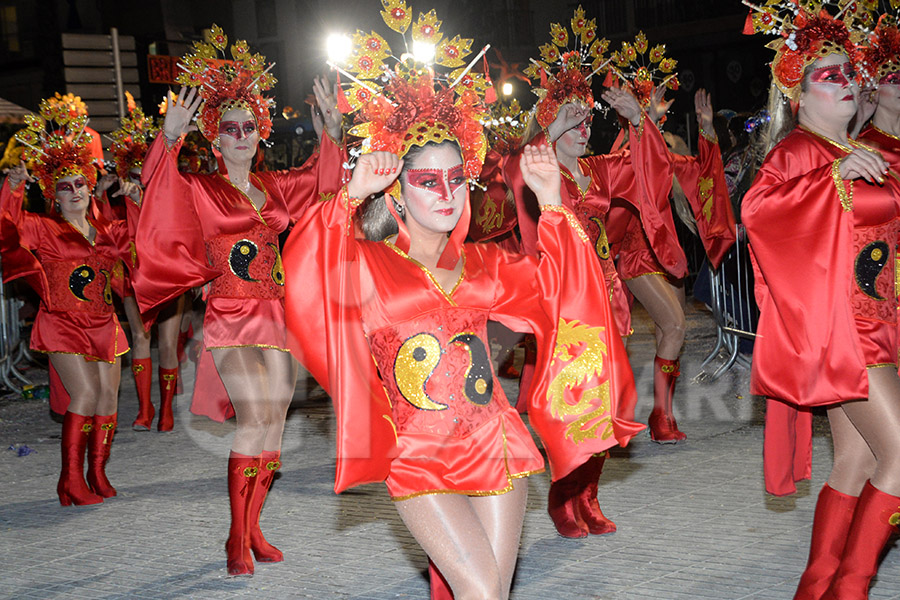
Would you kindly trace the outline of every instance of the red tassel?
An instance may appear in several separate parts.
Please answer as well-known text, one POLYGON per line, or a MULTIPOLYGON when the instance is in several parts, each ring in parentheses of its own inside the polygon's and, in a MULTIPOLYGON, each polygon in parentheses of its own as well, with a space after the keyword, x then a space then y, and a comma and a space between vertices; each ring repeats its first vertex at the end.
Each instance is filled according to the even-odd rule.
POLYGON ((616 79, 614 78, 612 68, 606 72, 607 73, 603 83, 603 87, 608 87, 606 88, 612 87, 616 83, 616 79))
POLYGON ((342 89, 338 92, 337 106, 338 110, 343 114, 348 114, 354 111, 347 99, 346 94, 342 89))
POLYGON ((541 88, 546 89, 548 88, 548 83, 547 74, 545 70, 541 67, 540 69, 541 83, 541 88))
POLYGON ((742 33, 745 35, 751 35, 755 34, 755 28, 753 22, 753 12, 751 11, 747 16, 742 33))
MULTIPOLYGON (((489 85, 485 92, 485 96, 484 99, 486 104, 491 104, 497 101, 497 96, 495 88, 493 85, 489 85)), ((487 83, 491 83, 490 81, 487 83)))

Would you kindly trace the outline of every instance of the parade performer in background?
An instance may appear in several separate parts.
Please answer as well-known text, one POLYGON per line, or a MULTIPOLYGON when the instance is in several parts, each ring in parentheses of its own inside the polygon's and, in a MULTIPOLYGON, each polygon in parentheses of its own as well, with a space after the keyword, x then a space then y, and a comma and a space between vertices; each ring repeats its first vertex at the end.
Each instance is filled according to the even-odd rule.
MULTIPOLYGON (((816 6, 803 8, 787 3, 755 8, 747 20, 746 32, 764 31, 782 34, 770 47, 774 50, 770 134, 772 142, 782 138, 770 151, 743 203, 742 218, 748 231, 756 278, 756 295, 761 312, 754 356, 750 392, 803 408, 826 406, 834 445, 834 466, 816 504, 809 560, 796 594, 795 599, 865 600, 882 551, 900 517, 900 378, 897 373, 897 294, 894 269, 900 230, 900 185, 897 174, 877 151, 847 137, 848 126, 856 113, 859 93, 855 60, 863 33, 851 27, 859 12, 845 12, 845 23, 816 6)), ((780 430, 785 437, 780 460, 791 463, 808 452, 808 447, 791 448, 790 425, 766 431, 767 437, 780 430)), ((782 420, 794 418, 781 411, 782 420)))
MULTIPOLYGON (((236 415, 237 427, 227 470, 232 523, 226 546, 228 575, 251 575, 254 570, 251 549, 258 562, 283 561, 282 553, 264 539, 259 527, 259 515, 279 463, 283 429, 295 385, 297 365, 288 352, 284 316, 284 279, 278 237, 308 205, 339 190, 344 156, 334 139, 341 138, 341 115, 335 110, 323 112, 328 135, 322 137, 320 152, 300 168, 276 172, 252 172, 259 145, 271 133, 270 100, 262 95, 276 83, 260 54, 251 54, 246 41, 237 41, 230 47, 231 59, 215 59, 226 51, 227 39, 220 27, 211 27, 211 42, 196 42, 194 50, 182 59, 179 80, 184 86, 166 113, 162 132, 153 143, 144 161, 145 203, 136 234, 139 267, 133 284, 144 319, 191 288, 209 284, 201 353, 191 411, 221 421, 236 415), (177 158, 183 136, 191 129, 195 113, 201 133, 214 145, 219 171, 213 174, 186 174, 178 171, 177 158)), ((327 84, 319 80, 314 91, 320 97, 327 84)))
MULTIPOLYGON (((141 172, 149 144, 159 132, 159 128, 152 118, 146 117, 140 107, 136 106, 132 97, 127 92, 129 115, 122 119, 120 128, 109 134, 113 141, 110 149, 114 158, 115 172, 101 177, 95 192, 95 201, 106 217, 126 219, 132 241, 125 282, 125 295, 123 303, 131 332, 132 347, 131 366, 139 403, 139 412, 132 426, 134 430, 144 431, 150 429, 155 413, 151 398, 152 374, 152 360, 150 354, 151 333, 142 321, 131 283, 136 268, 137 254, 133 241, 138 224, 140 196, 143 192, 141 185, 141 172), (124 205, 114 206, 105 193, 117 180, 133 182, 136 198, 126 197, 124 205)), ((157 322, 158 334, 160 411, 157 427, 159 431, 170 431, 174 428, 173 399, 177 389, 178 361, 177 352, 183 300, 183 295, 161 310, 157 322)))
MULTIPOLYGON (((401 1, 381 12, 388 26, 401 33, 411 30, 414 41, 447 41, 437 45, 435 64, 457 70, 445 75, 409 56, 392 69, 384 62, 392 53, 383 36, 359 32, 345 72, 356 80, 342 100, 351 105, 360 89, 370 90, 360 108, 360 121, 349 133, 365 137, 352 179, 335 200, 316 205, 296 227, 286 245, 288 325, 301 361, 332 396, 338 420, 336 492, 358 484, 384 480, 406 526, 442 573, 456 598, 508 598, 528 492, 522 478, 543 469, 543 461, 518 413, 509 405, 493 372, 486 340, 488 318, 520 331, 532 330, 538 339, 538 375, 529 400, 530 421, 545 443, 554 480, 565 476, 611 446, 625 443, 642 428, 624 417, 634 401, 633 383, 621 340, 611 316, 603 274, 591 244, 574 214, 561 204, 558 163, 550 146, 529 147, 523 151, 521 173, 543 207, 536 243, 542 258, 508 254, 493 244, 462 244, 469 229, 470 209, 467 181, 479 176, 487 147, 481 123, 488 114, 481 97, 489 85, 482 74, 465 73, 461 59, 470 54, 471 40, 443 37, 433 10, 410 27, 410 10, 401 1), (356 238, 357 221, 369 241, 356 238)), ((432 579, 433 597, 447 597, 432 579)))
MULTIPOLYGON (((584 156, 590 135, 594 100, 590 84, 591 72, 599 72, 610 65, 604 55, 608 41, 596 39, 596 22, 587 18, 580 6, 571 19, 573 50, 569 50, 569 33, 561 24, 551 26, 551 42, 540 48, 541 56, 525 73, 541 83, 535 91, 539 98, 523 136, 523 145, 552 144, 560 164, 563 204, 575 214, 590 239, 603 272, 619 334, 627 337, 631 332, 630 307, 625 289, 616 272, 606 233, 607 212, 612 198, 624 198, 638 207, 657 244, 664 249, 675 247, 679 253, 664 256, 682 269, 686 269, 686 260, 678 245, 673 222, 663 217, 669 210, 668 191, 671 186, 671 174, 665 142, 656 127, 648 122, 636 98, 624 89, 610 88, 601 95, 628 124, 634 141, 630 151, 607 155, 584 156)), ((604 516, 597 500, 598 482, 606 456, 595 456, 579 470, 551 484, 548 500, 548 511, 560 535, 568 538, 615 531, 615 524, 604 516)), ((537 257, 538 203, 519 172, 521 152, 513 152, 504 163, 504 180, 515 197, 522 252, 537 257)), ((529 394, 533 371, 533 352, 527 352, 520 385, 520 408, 529 394)), ((586 293, 600 293, 592 289, 586 293)))
MULTIPOLYGON (((85 131, 87 115, 73 116, 60 103, 41 102, 40 114, 26 117, 27 128, 15 134, 18 141, 25 146, 24 159, 30 163, 34 176, 29 175, 24 163, 9 171, 0 193, 0 249, 2 253, 4 282, 23 277, 40 296, 41 302, 32 330, 31 349, 49 354, 50 365, 56 372, 67 393, 54 396, 52 409, 64 416, 61 445, 62 465, 57 491, 61 505, 97 504, 117 494, 104 473, 116 427, 121 356, 128 351, 128 343, 113 309, 112 287, 121 292, 122 262, 128 255, 128 235, 125 221, 109 221, 91 212, 91 197, 97 174, 85 131), (52 206, 48 215, 23 211, 24 181, 36 181, 52 206), (84 475, 85 448, 88 456, 87 484, 84 475)), ((135 194, 135 186, 125 181, 117 194, 135 194)))
POLYGON ((863 50, 862 57, 865 69, 873 73, 877 86, 875 110, 870 122, 863 129, 857 140, 877 149, 890 164, 893 169, 900 171, 900 33, 895 16, 883 15, 863 50))

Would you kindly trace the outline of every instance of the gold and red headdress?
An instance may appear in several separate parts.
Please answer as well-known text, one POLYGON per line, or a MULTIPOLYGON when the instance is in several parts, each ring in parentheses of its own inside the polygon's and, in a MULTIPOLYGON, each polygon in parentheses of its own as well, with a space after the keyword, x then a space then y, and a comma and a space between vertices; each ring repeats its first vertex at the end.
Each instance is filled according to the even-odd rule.
POLYGON ((591 107, 595 104, 589 81, 594 74, 608 68, 609 62, 604 56, 609 44, 608 40, 596 38, 596 19, 587 20, 583 8, 578 6, 571 21, 571 35, 567 28, 557 22, 551 25, 551 41, 539 48, 540 60, 532 59, 532 64, 523 72, 540 85, 533 90, 539 99, 534 108, 538 124, 546 129, 556 118, 560 107, 573 101, 591 107), (574 48, 569 48, 570 41, 574 42, 574 48))
POLYGON ((97 174, 90 146, 92 137, 85 131, 88 121, 86 109, 80 114, 79 107, 85 107, 79 98, 71 95, 61 96, 57 93, 53 98, 42 100, 39 107, 40 114, 30 114, 25 117, 26 127, 15 134, 16 140, 25 146, 23 156, 37 180, 45 198, 54 200, 56 182, 63 177, 81 175, 86 179, 91 189, 96 185, 97 174))
POLYGON ((645 34, 641 30, 632 42, 622 42, 620 49, 612 53, 604 86, 608 87, 615 86, 620 81, 633 93, 646 111, 649 106, 653 92, 661 84, 672 90, 678 90, 680 84, 676 74, 677 60, 666 56, 666 48, 664 44, 657 44, 651 48, 645 34))
POLYGON ((126 179, 130 171, 143 165, 143 161, 152 140, 159 131, 159 126, 152 117, 146 117, 141 108, 136 105, 130 93, 126 92, 128 103, 129 114, 121 120, 121 127, 109 134, 113 141, 110 149, 114 157, 117 175, 121 178, 126 179))
POLYGON ((875 29, 869 37, 868 44, 861 49, 861 60, 864 68, 876 82, 881 82, 887 75, 900 72, 900 32, 896 18, 891 15, 885 14, 880 17, 875 29))
POLYGON ((331 64, 351 80, 339 97, 339 109, 345 113, 357 112, 357 123, 348 133, 363 139, 361 152, 388 151, 403 157, 413 146, 423 146, 429 142, 456 141, 460 146, 466 175, 471 181, 478 177, 488 149, 483 124, 489 114, 484 99, 492 95, 493 85, 484 74, 472 72, 474 62, 468 65, 463 61, 471 52, 472 39, 445 38, 434 10, 420 14, 415 23, 405 0, 381 0, 383 8, 381 14, 388 27, 402 35, 407 48, 425 47, 434 51, 433 65, 421 62, 411 55, 403 54, 392 68, 385 62, 394 56, 387 40, 376 32, 358 31, 352 38, 353 49, 345 64, 346 70, 331 64), (446 67, 445 72, 437 72, 436 66, 446 67), (405 36, 410 33, 412 44, 405 36))
MULTIPOLYGON (((866 37, 864 27, 871 26, 874 21, 868 5, 875 3, 871 0, 843 0, 838 3, 836 16, 832 16, 825 8, 829 3, 794 0, 767 0, 763 5, 756 5, 746 0, 742 2, 751 8, 744 29, 744 34, 764 33, 775 34, 780 37, 766 45, 777 53, 771 64, 774 84, 792 101, 798 101, 805 69, 820 58, 837 53, 846 55, 853 62, 859 62, 858 44, 866 37)), ((860 77, 865 75, 860 69, 860 77)))
POLYGON ((261 93, 271 89, 278 80, 268 72, 274 64, 265 67, 265 57, 258 53, 251 55, 247 41, 237 40, 230 48, 232 60, 224 59, 228 39, 220 27, 214 24, 210 30, 210 42, 194 42, 193 50, 184 56, 179 64, 182 71, 177 78, 178 82, 189 87, 198 87, 203 102, 199 109, 198 126, 205 138, 211 142, 217 138, 219 122, 224 113, 232 109, 246 109, 255 117, 260 137, 266 140, 271 132, 272 124, 270 111, 275 102, 261 93))

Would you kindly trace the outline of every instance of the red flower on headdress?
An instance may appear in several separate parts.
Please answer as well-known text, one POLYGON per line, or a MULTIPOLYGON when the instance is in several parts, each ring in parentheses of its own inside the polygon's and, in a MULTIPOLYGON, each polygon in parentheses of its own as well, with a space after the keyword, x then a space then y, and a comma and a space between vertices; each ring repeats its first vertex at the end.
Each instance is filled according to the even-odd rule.
POLYGON ((556 118, 560 107, 569 102, 578 101, 592 107, 594 103, 592 92, 589 84, 580 69, 563 69, 554 77, 549 80, 546 88, 547 92, 543 99, 539 101, 536 116, 538 123, 543 127, 548 127, 556 118))

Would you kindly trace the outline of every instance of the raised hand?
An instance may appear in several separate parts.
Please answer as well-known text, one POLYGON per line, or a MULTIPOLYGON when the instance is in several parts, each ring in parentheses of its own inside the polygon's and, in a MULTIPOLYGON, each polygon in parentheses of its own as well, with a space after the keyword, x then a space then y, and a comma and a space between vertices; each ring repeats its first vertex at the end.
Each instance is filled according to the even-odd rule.
POLYGON ((555 119, 548 128, 549 141, 554 142, 560 138, 565 132, 577 126, 585 120, 591 113, 592 108, 574 103, 567 103, 561 107, 555 119))
POLYGON ((123 196, 127 196, 136 204, 140 207, 141 201, 141 188, 137 183, 119 178, 119 189, 111 195, 114 197, 123 196))
POLYGON ((883 157, 879 154, 863 148, 855 148, 852 152, 841 160, 839 170, 840 175, 842 179, 849 180, 861 178, 871 183, 883 183, 884 174, 887 174, 889 166, 883 157))
POLYGON ((193 117, 203 100, 195 88, 191 88, 188 93, 187 88, 183 86, 174 102, 170 101, 167 107, 163 127, 165 137, 173 143, 179 139, 182 134, 197 130, 196 126, 192 124, 193 117))
POLYGON ((877 109, 879 97, 877 88, 869 88, 860 90, 857 108, 857 112, 853 122, 853 128, 849 135, 855 139, 859 133, 877 109))
POLYGON ((654 124, 658 124, 663 117, 668 111, 674 102, 674 99, 666 101, 664 98, 667 87, 660 85, 654 89, 647 111, 648 116, 654 124))
POLYGON ((385 152, 373 152, 360 156, 353 171, 353 176, 347 186, 349 195, 354 198, 364 199, 384 190, 396 180, 402 170, 403 160, 393 153, 385 152))
POLYGON ((713 122, 714 114, 710 95, 705 89, 701 88, 695 93, 695 111, 700 128, 708 135, 714 137, 716 136, 713 122))
POLYGON ((29 173, 23 160, 19 165, 3 170, 3 172, 6 176, 8 185, 11 190, 18 188, 22 181, 34 182, 36 180, 29 173))
POLYGON ((544 145, 538 146, 529 145, 524 148, 520 162, 520 167, 524 181, 535 194, 540 205, 561 205, 560 184, 560 170, 557 158, 551 146, 544 145))
POLYGON ((337 85, 332 85, 326 76, 316 77, 314 81, 313 90, 317 104, 321 112, 321 117, 324 123, 325 128, 330 136, 336 140, 340 140, 342 136, 342 115, 337 106, 337 94, 342 93, 337 85))
POLYGON ((636 127, 640 125, 640 119, 642 111, 641 105, 635 97, 630 92, 617 88, 608 88, 601 94, 601 98, 613 107, 619 115, 630 122, 636 127))
POLYGON ((102 194, 112 186, 118 179, 117 175, 114 173, 107 173, 101 177, 98 181, 94 190, 94 195, 99 198, 102 194))

